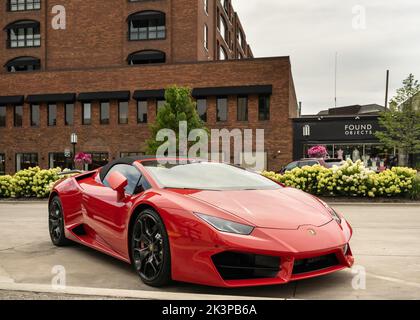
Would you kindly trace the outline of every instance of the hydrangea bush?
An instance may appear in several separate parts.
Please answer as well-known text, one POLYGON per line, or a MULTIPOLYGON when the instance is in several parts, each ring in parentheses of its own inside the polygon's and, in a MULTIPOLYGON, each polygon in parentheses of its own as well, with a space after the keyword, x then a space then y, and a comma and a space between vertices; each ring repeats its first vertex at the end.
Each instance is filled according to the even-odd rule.
POLYGON ((62 172, 60 168, 46 170, 42 170, 38 167, 34 168, 31 168, 17 172, 14 176, 6 175, 8 176, 0 176, 0 198, 30 198, 28 197, 47 198, 55 182, 67 176, 58 176, 62 172))
POLYGON ((326 168, 319 165, 310 167, 296 168, 282 175, 271 172, 263 172, 263 175, 269 178, 280 182, 287 186, 297 188, 315 195, 324 196, 368 197, 396 197, 409 196, 413 198, 418 195, 418 190, 414 191, 418 186, 417 171, 409 168, 397 167, 378 173, 364 167, 363 162, 359 161, 355 162, 348 160, 341 166, 335 166, 332 168, 326 168))

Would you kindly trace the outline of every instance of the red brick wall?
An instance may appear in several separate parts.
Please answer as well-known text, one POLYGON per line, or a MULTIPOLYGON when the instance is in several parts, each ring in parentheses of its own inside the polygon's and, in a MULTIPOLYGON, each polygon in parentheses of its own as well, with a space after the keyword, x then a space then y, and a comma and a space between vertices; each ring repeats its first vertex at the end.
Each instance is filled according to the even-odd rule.
MULTIPOLYGON (((258 96, 249 96, 249 122, 241 123, 236 122, 236 96, 229 97, 229 119, 227 123, 216 124, 216 97, 210 97, 208 101, 208 127, 213 128, 240 128, 265 129, 269 168, 276 169, 292 160, 292 124, 289 116, 296 107, 291 89, 290 62, 288 57, 235 61, 177 64, 170 64, 162 66, 141 66, 89 69, 91 70, 20 73, 0 75, 0 89, 1 95, 35 94, 50 93, 104 91, 123 90, 160 89, 174 84, 192 87, 208 87, 273 84, 273 92, 271 103, 271 120, 262 122, 258 121, 258 96), (282 152, 277 156, 278 151, 282 152)), ((25 105, 24 124, 22 128, 13 128, 13 108, 8 106, 7 128, 0 128, 0 153, 6 153, 8 173, 15 169, 14 156, 18 152, 39 152, 40 165, 45 168, 48 164, 48 152, 64 152, 64 148, 70 148, 69 140, 71 132, 77 132, 79 138, 78 151, 88 151, 109 152, 112 158, 118 157, 121 152, 133 152, 142 150, 149 135, 148 126, 144 124, 137 124, 136 101, 130 100, 129 125, 119 125, 117 116, 118 110, 116 101, 111 102, 111 125, 99 125, 99 103, 93 103, 93 124, 89 126, 81 125, 81 103, 76 103, 75 127, 64 127, 64 105, 58 105, 58 125, 54 127, 47 127, 47 106, 41 105, 41 128, 30 128, 29 123, 29 105, 25 105)), ((155 101, 149 100, 149 119, 153 121, 156 113, 155 101)))
MULTIPOLYGON (((109 0, 105 1, 69 0, 64 2, 59 0, 42 0, 41 10, 17 12, 6 12, 7 0, 0 0, 0 25, 2 29, 10 23, 18 20, 29 19, 39 21, 41 26, 41 48, 6 49, 7 32, 0 30, 0 73, 5 73, 3 66, 10 59, 22 56, 33 56, 41 59, 42 70, 61 70, 115 66, 126 66, 126 59, 129 54, 140 50, 153 49, 160 50, 166 53, 168 63, 203 61, 213 60, 217 58, 217 50, 216 41, 222 42, 217 26, 216 6, 223 15, 223 8, 218 0, 209 0, 209 15, 205 14, 203 0, 161 0, 134 2, 130 2, 126 0, 109 0), (128 41, 127 19, 130 14, 145 10, 156 10, 166 13, 167 39, 146 41, 128 41), (64 5, 66 12, 66 30, 53 30, 51 23, 54 16, 51 11, 55 5, 64 5), (205 51, 203 45, 204 38, 203 34, 204 22, 209 26, 209 39, 210 43, 209 52, 205 51)), ((235 58, 237 44, 236 37, 237 27, 242 28, 231 7, 233 18, 232 23, 227 19, 232 38, 236 43, 232 52, 228 51, 230 58, 235 58)))

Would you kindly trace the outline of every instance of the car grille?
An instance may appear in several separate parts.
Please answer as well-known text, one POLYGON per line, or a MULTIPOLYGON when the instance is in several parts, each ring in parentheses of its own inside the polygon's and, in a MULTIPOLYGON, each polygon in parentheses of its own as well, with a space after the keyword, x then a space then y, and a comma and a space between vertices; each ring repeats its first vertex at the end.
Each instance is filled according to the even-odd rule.
POLYGON ((212 257, 213 262, 222 278, 225 280, 240 280, 251 279, 272 278, 276 277, 280 270, 280 263, 281 261, 279 257, 266 256, 253 254, 230 252, 223 252, 212 257))
POLYGON ((295 260, 293 271, 294 275, 307 273, 316 271, 324 269, 335 266, 339 264, 337 257, 334 253, 329 255, 322 256, 311 258, 305 259, 295 260))

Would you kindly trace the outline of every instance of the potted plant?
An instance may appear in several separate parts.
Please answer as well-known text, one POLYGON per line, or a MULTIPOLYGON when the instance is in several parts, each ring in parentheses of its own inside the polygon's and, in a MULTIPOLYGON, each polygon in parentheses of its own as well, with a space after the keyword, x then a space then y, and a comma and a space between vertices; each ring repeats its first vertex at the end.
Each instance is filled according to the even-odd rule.
POLYGON ((75 155, 75 162, 77 165, 81 165, 83 169, 87 171, 88 169, 89 164, 92 164, 92 156, 89 154, 87 154, 82 152, 75 155))

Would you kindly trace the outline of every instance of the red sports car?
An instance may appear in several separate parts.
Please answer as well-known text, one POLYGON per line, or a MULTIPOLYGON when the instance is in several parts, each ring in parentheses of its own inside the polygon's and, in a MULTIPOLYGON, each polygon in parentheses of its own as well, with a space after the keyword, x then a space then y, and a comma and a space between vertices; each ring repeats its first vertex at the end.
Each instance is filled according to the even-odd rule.
POLYGON ((177 159, 167 164, 153 157, 119 159, 97 170, 68 178, 57 183, 54 187, 49 200, 49 229, 52 241, 56 246, 62 246, 74 241, 95 249, 133 265, 143 282, 152 286, 163 286, 171 280, 221 287, 234 287, 281 284, 296 280, 328 274, 352 266, 354 260, 349 246, 352 230, 347 221, 321 200, 296 189, 285 187, 258 174, 225 164, 177 159))

